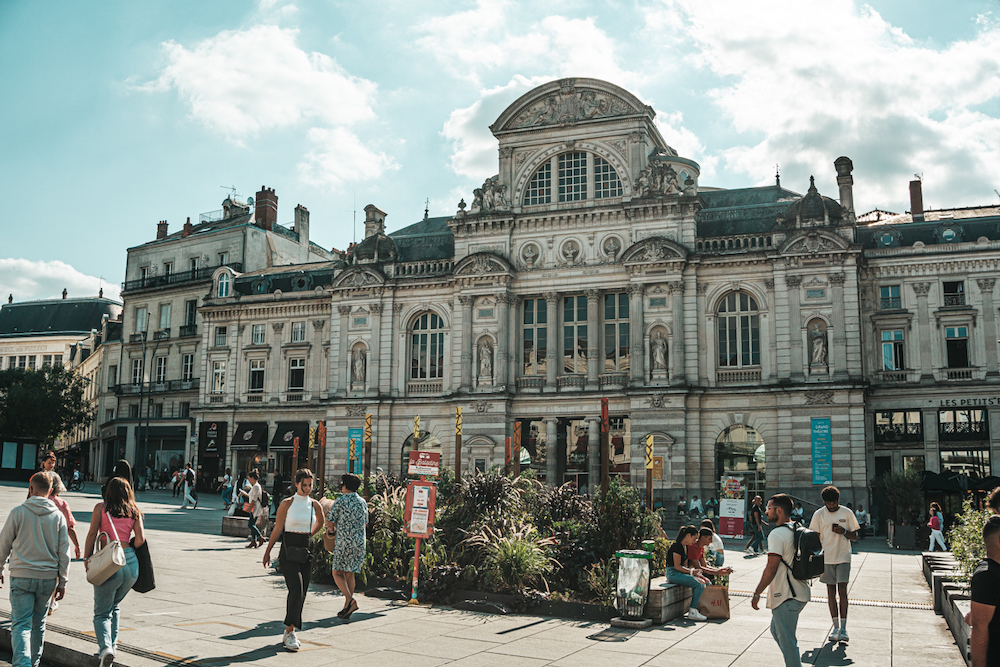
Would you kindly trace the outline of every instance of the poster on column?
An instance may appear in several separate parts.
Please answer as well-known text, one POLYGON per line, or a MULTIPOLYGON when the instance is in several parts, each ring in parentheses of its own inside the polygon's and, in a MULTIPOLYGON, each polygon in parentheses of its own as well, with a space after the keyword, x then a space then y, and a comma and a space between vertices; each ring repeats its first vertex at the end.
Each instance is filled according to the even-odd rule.
POLYGON ((733 477, 722 477, 721 482, 721 495, 719 503, 719 517, 718 534, 723 537, 742 538, 744 531, 744 520, 746 507, 745 488, 742 484, 740 479, 733 477))
POLYGON ((811 418, 812 457, 812 476, 814 485, 829 485, 833 483, 832 466, 831 418, 811 418))
POLYGON ((348 428, 348 435, 349 450, 348 471, 351 473, 360 475, 362 472, 363 450, 363 428, 348 428))

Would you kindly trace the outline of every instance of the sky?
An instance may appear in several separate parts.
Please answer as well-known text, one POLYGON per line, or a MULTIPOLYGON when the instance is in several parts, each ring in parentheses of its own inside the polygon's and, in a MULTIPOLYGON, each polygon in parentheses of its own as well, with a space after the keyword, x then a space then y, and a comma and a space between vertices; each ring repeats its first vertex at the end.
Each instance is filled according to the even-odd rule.
POLYGON ((187 218, 218 209, 232 187, 244 199, 267 185, 279 195, 278 221, 290 224, 296 203, 311 210, 311 239, 325 247, 343 249, 363 230, 363 207, 371 202, 386 212, 389 232, 430 216, 453 215, 459 201, 497 171, 497 144, 488 127, 512 101, 538 84, 566 76, 600 78, 622 86, 655 108, 657 124, 669 145, 701 165, 700 185, 733 188, 772 184, 777 164, 784 187, 804 193, 812 174, 821 193, 837 198, 833 161, 842 154, 854 160, 855 210, 908 210, 908 181, 920 173, 927 208, 997 204, 1000 187, 1000 0, 887 0, 882 2, 698 0, 512 2, 507 0, 353 2, 333 0, 39 2, 4 0, 0 5, 0 172, 5 191, 0 236, 0 294, 17 300, 94 295, 116 296, 125 271, 126 249, 153 239, 160 219, 176 232, 187 218))

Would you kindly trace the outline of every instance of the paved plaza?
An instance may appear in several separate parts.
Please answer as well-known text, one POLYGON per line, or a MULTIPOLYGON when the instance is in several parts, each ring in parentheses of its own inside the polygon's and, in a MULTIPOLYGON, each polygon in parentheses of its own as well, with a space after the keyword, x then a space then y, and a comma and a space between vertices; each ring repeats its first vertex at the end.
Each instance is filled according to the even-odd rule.
MULTIPOLYGON (((722 622, 694 623, 681 620, 639 631, 613 629, 607 624, 522 615, 498 616, 360 597, 360 609, 348 623, 335 618, 343 600, 333 586, 313 586, 306 604, 304 629, 299 635, 304 647, 298 654, 286 653, 280 646, 285 599, 283 578, 260 565, 262 550, 245 550, 243 540, 220 536, 221 504, 214 495, 202 494, 199 509, 183 511, 168 490, 141 494, 156 575, 157 590, 145 595, 131 592, 122 605, 122 630, 118 664, 138 667, 191 664, 219 667, 245 664, 319 666, 347 664, 357 667, 464 665, 532 666, 553 665, 628 667, 697 663, 721 667, 777 667, 782 658, 769 632, 770 613, 751 609, 749 597, 765 564, 765 557, 745 559, 735 543, 728 545, 728 563, 737 569, 731 579, 732 619, 722 622)), ((859 601, 849 612, 850 645, 837 647, 824 642, 831 624, 825 600, 811 602, 801 616, 798 636, 804 664, 865 666, 908 665, 962 666, 964 662, 942 617, 934 614, 916 553, 890 553, 882 540, 863 540, 855 559, 850 595, 859 601)), ((96 654, 92 625, 92 588, 86 581, 82 563, 72 563, 66 598, 50 620, 45 657, 56 664, 81 664, 79 654, 96 654)), ((83 541, 92 507, 99 499, 96 485, 90 485, 91 493, 67 493, 83 541)), ((25 486, 6 483, 0 487, 0 521, 24 498, 25 486)), ((9 603, 6 590, 0 596, 0 625, 9 626, 9 603)), ((813 596, 825 596, 825 586, 815 585, 813 596)))

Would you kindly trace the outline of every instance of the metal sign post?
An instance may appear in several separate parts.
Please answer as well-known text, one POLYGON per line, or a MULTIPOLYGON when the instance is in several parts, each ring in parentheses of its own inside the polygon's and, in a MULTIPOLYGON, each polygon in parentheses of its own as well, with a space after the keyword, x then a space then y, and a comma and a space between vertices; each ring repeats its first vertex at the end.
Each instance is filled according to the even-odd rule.
POLYGON ((438 476, 440 464, 440 453, 411 451, 409 456, 408 474, 420 474, 420 481, 411 480, 408 484, 407 502, 405 512, 407 535, 416 539, 415 548, 411 598, 407 604, 414 605, 419 604, 418 597, 419 565, 421 541, 432 536, 434 529, 436 491, 435 482, 427 482, 427 476, 438 476))
POLYGON ((455 428, 455 463, 454 465, 456 481, 460 481, 462 474, 462 408, 456 405, 455 428))
POLYGON ((601 488, 602 498, 606 498, 608 489, 610 470, 609 462, 610 450, 609 442, 610 438, 609 430, 608 399, 602 397, 601 402, 600 454, 601 456, 601 488))

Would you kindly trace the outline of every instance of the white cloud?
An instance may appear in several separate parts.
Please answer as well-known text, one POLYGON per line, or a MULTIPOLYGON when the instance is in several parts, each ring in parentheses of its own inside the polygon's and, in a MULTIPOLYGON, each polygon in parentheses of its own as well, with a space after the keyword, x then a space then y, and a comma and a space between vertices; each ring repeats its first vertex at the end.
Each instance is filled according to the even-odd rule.
POLYGON ((4 298, 4 304, 8 295, 12 295, 16 302, 61 297, 62 290, 66 288, 69 297, 97 296, 102 287, 106 298, 119 299, 119 286, 96 277, 87 275, 77 270, 70 265, 60 261, 33 261, 21 258, 0 258, 0 293, 4 298))
POLYGON ((367 147, 351 132, 344 128, 311 128, 307 134, 307 139, 315 147, 305 155, 298 167, 299 177, 304 183, 320 188, 335 188, 349 181, 373 180, 386 171, 398 169, 399 165, 392 157, 381 152, 377 153, 367 147))
POLYGON ((856 197, 861 207, 906 205, 906 183, 915 171, 925 173, 925 196, 931 206, 979 203, 996 186, 990 182, 1000 170, 1000 120, 982 113, 977 107, 1000 99, 1000 28, 994 22, 980 21, 976 37, 937 48, 916 42, 869 7, 847 2, 830 3, 775 0, 764 5, 730 0, 708 3, 691 0, 667 0, 660 10, 646 12, 649 25, 674 24, 680 15, 691 52, 687 60, 727 82, 709 93, 748 141, 722 151, 728 169, 768 182, 775 162, 795 180, 784 179, 790 187, 804 189, 806 176, 815 173, 822 189, 835 196, 833 159, 846 154, 856 163, 856 197))
POLYGON ((718 157, 708 153, 706 148, 699 138, 690 130, 684 126, 683 112, 678 112, 663 114, 658 114, 654 122, 668 145, 676 150, 680 156, 693 159, 698 162, 701 168, 700 173, 700 181, 715 176, 718 157))
POLYGON ((192 117, 238 144, 264 130, 294 126, 305 122, 332 126, 347 125, 375 118, 373 103, 376 87, 373 82, 350 75, 333 59, 322 53, 304 51, 297 44, 298 30, 259 24, 246 30, 224 31, 189 48, 171 40, 163 44, 167 63, 159 77, 141 88, 147 91, 175 91, 190 107, 192 117))
POLYGON ((596 25, 593 18, 580 19, 551 15, 533 23, 521 16, 509 19, 519 6, 507 1, 479 0, 476 8, 426 20, 417 26, 417 31, 425 35, 415 42, 420 47, 432 54, 449 73, 479 86, 487 75, 499 76, 504 79, 517 74, 526 74, 542 78, 570 76, 604 78, 626 86, 641 79, 639 75, 622 67, 617 42, 596 25))

